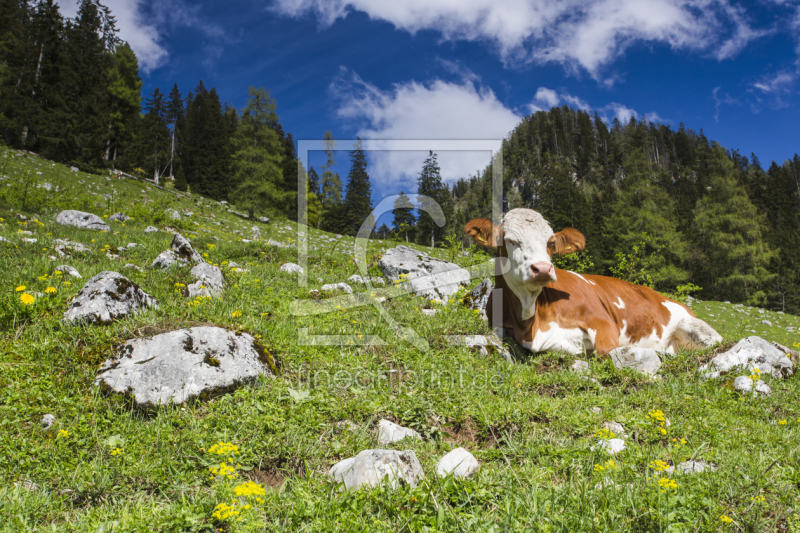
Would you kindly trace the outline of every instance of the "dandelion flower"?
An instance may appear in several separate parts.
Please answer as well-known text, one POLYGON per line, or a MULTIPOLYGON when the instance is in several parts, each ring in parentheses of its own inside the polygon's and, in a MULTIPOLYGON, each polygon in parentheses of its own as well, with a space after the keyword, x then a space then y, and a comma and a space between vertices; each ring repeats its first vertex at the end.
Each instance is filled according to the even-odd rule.
POLYGON ((779 423, 777 424, 781 425, 785 425, 787 424, 787 420, 781 420, 777 422, 779 423))
POLYGON ((43 291, 48 294, 53 294, 57 293, 57 289, 54 287, 48 287, 43 291))
POLYGON ((233 312, 232 312, 231 316, 235 318, 238 317, 239 317, 242 315, 241 311, 237 310, 233 312))
POLYGON ((26 286, 22 285, 17 287, 16 287, 15 291, 17 292, 21 292, 25 290, 26 288, 26 286))
POLYGON ((36 297, 28 293, 20 295, 20 300, 23 305, 30 305, 35 302, 36 297))

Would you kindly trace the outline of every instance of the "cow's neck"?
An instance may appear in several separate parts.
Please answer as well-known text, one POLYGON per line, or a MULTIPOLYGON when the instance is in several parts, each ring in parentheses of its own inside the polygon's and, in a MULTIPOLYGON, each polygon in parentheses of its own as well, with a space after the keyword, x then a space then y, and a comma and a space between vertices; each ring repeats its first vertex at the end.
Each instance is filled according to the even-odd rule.
MULTIPOLYGON (((516 296, 520 303, 521 308, 517 320, 526 321, 533 319, 535 316, 537 305, 537 298, 541 295, 542 289, 532 292, 521 284, 515 282, 511 276, 507 278, 501 274, 497 274, 495 282, 497 287, 504 287, 511 291, 516 296)), ((514 310, 516 315, 516 306, 509 306, 514 310)))

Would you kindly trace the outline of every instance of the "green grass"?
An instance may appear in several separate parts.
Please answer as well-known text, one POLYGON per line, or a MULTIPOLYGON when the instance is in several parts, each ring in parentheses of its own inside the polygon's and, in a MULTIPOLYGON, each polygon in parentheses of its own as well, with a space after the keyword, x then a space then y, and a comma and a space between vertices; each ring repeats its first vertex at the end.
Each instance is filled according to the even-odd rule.
MULTIPOLYGON (((279 272, 280 264, 297 261, 296 250, 265 245, 268 238, 289 243, 295 236, 296 223, 276 220, 261 226, 262 242, 242 243, 254 225, 231 214, 214 201, 162 192, 145 183, 78 173, 35 157, 8 151, 0 163, 0 199, 16 207, 1 211, 0 234, 15 244, 0 243, 0 531, 641 531, 800 531, 800 465, 800 386, 796 377, 780 381, 764 378, 774 389, 770 398, 745 398, 733 392, 725 381, 703 381, 696 371, 712 354, 688 351, 666 361, 660 379, 652 380, 590 356, 592 382, 568 370, 575 358, 558 354, 531 355, 512 345, 519 362, 513 365, 448 344, 446 335, 488 332, 488 326, 456 301, 431 318, 421 314, 428 302, 412 297, 391 299, 383 305, 402 326, 414 328, 431 348, 424 352, 401 340, 370 306, 305 317, 291 315, 291 301, 312 299, 307 292, 357 273, 348 242, 330 243, 330 235, 312 229, 307 288, 298 288, 296 276, 279 272), (215 324, 256 334, 278 360, 282 374, 206 402, 147 410, 136 409, 119 396, 100 393, 93 384, 98 365, 126 339, 198 324, 215 324), (367 448, 379 448, 374 428, 381 417, 417 429, 426 439, 390 446, 415 451, 427 475, 421 486, 341 492, 325 478, 330 466, 367 448), (59 321, 68 301, 92 275, 105 270, 119 270, 159 301, 159 307, 106 327, 69 325, 59 321), (157 273, 146 268, 169 245, 171 234, 142 232, 149 225, 176 227, 213 263, 238 262, 248 273, 227 273, 222 297, 195 305, 175 290, 175 283, 190 283, 188 267, 157 273), (136 218, 105 233, 58 226, 52 216, 65 207, 86 210, 104 217, 120 210, 136 218), (661 492, 649 464, 656 459, 676 464, 689 456, 717 463, 719 471, 690 476, 672 476, 678 487, 661 492), (480 473, 468 481, 435 478, 437 460, 458 445, 468 448, 483 465, 480 473), (626 425, 628 449, 615 457, 616 468, 597 472, 609 457, 591 450, 602 423, 611 419, 626 425), (237 501, 233 489, 249 478, 267 486, 263 499, 233 521, 212 517, 217 504, 237 501), (304 346, 297 341, 301 327, 311 334, 378 335, 388 343, 383 346, 304 346), (239 446, 237 479, 221 481, 210 477, 208 468, 225 458, 208 452, 219 441, 239 446), (51 261, 57 237, 82 242, 94 253, 51 261), (53 272, 60 263, 76 267, 84 278, 68 284, 53 272), (192 209, 194 216, 174 224, 163 216, 166 208, 192 209), (112 261, 102 250, 130 242, 141 244, 112 261), (661 409, 671 423, 664 436, 647 414, 661 409), (19 286, 44 295, 26 308, 19 300, 19 286), (30 179, 24 214, 40 222, 19 223, 25 179, 30 179), (55 414, 58 423, 47 432, 38 424, 45 412, 55 414), (19 231, 32 231, 36 244, 22 244, 19 231), (44 181, 61 187, 57 194, 34 186, 44 181), (128 262, 144 268, 142 272, 122 267, 128 262)), ((800 340, 785 327, 800 327, 799 317, 697 300, 693 308, 731 343, 754 333, 791 347, 800 340)), ((370 243, 370 262, 393 243, 370 243)))

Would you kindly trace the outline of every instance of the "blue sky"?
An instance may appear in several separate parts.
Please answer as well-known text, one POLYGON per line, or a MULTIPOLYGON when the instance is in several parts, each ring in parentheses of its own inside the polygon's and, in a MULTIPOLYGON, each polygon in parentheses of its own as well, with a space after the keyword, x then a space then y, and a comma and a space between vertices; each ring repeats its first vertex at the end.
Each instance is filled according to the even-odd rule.
MULTIPOLYGON (((129 41, 139 57, 146 92, 157 86, 166 93, 176 81, 184 94, 202 79, 207 87, 216 87, 223 100, 243 108, 249 85, 265 86, 276 99, 282 123, 298 139, 319 139, 328 128, 347 150, 356 134, 369 139, 501 139, 529 112, 563 103, 596 111, 608 119, 637 116, 704 131, 707 137, 746 154, 755 153, 765 167, 773 160, 781 162, 800 151, 800 0, 758 0, 748 3, 725 0, 402 0, 238 0, 216 1, 158 0, 104 0, 117 16, 122 38, 129 41)), ((425 153, 381 153, 369 157, 376 196, 411 188, 425 153)), ((450 180, 479 171, 488 161, 488 153, 454 152, 440 155, 445 178, 450 180)), ((346 152, 339 152, 339 173, 346 174, 349 164, 346 152)), ((73 0, 58 0, 66 16, 74 13, 73 0)))

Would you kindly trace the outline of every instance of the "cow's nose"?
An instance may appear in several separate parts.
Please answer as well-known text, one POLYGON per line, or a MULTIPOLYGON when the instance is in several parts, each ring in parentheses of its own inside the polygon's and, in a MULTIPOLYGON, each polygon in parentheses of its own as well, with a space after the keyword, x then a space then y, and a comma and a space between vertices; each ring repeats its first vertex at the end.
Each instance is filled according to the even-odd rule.
POLYGON ((546 262, 540 262, 531 264, 531 270, 534 281, 553 281, 555 277, 554 267, 553 267, 552 263, 546 262))

